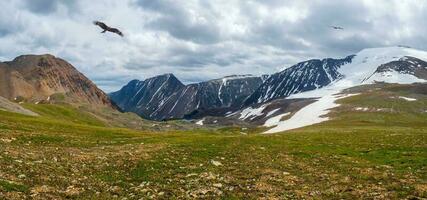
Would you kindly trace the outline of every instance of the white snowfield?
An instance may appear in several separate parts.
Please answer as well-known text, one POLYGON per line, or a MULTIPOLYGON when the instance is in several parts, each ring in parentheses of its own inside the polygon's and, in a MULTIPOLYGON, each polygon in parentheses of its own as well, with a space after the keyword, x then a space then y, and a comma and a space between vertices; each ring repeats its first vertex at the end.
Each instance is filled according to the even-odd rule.
POLYGON ((322 122, 328 120, 328 118, 323 116, 329 113, 329 110, 338 106, 340 106, 334 102, 338 99, 345 98, 353 95, 337 96, 339 94, 345 89, 356 86, 366 84, 371 84, 377 81, 392 83, 397 83, 408 84, 418 82, 426 82, 426 80, 419 79, 414 76, 407 74, 403 74, 393 71, 385 73, 374 74, 379 66, 394 61, 396 61, 405 56, 412 56, 427 61, 427 52, 417 50, 409 48, 399 47, 387 47, 385 48, 380 48, 366 49, 361 51, 353 58, 352 62, 342 66, 337 70, 345 77, 332 83, 328 86, 312 91, 292 95, 287 99, 298 98, 319 98, 317 101, 303 108, 297 112, 287 120, 275 123, 277 126, 265 132, 266 133, 276 133, 294 129, 322 122))
POLYGON ((265 104, 257 108, 255 108, 249 107, 243 110, 240 114, 239 120, 240 119, 244 120, 248 119, 252 119, 251 120, 259 116, 261 116, 265 113, 263 113, 264 109, 269 105, 267 104, 265 104))
POLYGON ((197 125, 203 126, 204 125, 204 121, 205 119, 204 118, 196 122, 196 126, 197 125))
POLYGON ((329 94, 320 98, 315 102, 303 108, 294 114, 290 119, 283 121, 277 123, 277 126, 265 132, 266 133, 275 133, 298 128, 326 121, 330 118, 323 115, 328 114, 330 109, 334 108, 340 105, 335 103, 336 100, 347 97, 356 95, 358 94, 352 94, 340 96, 335 94, 329 94))
POLYGON ((377 73, 371 77, 369 79, 370 82, 376 81, 381 82, 394 83, 409 84, 417 82, 424 82, 427 80, 420 79, 412 75, 408 74, 399 74, 398 72, 394 71, 389 71, 387 72, 377 73))
POLYGON ((417 101, 417 99, 413 98, 403 97, 405 96, 399 96, 399 98, 407 101, 417 101))
POLYGON ((367 111, 370 109, 366 107, 356 107, 355 110, 358 111, 367 111))
POLYGON ((274 117, 272 117, 265 122, 264 125, 264 126, 269 127, 277 126, 280 122, 281 119, 285 116, 287 116, 291 114, 291 113, 288 112, 288 113, 281 114, 274 117))

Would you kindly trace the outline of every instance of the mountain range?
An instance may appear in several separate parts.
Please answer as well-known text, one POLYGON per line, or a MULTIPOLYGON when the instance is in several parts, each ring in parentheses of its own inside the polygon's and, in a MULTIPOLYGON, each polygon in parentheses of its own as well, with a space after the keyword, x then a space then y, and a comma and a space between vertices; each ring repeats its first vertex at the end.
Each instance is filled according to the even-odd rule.
MULTIPOLYGON (((332 108, 338 107, 337 100, 350 96, 359 95, 356 93, 351 93, 345 92, 354 87, 379 83, 391 83, 404 84, 421 83, 427 81, 425 74, 427 71, 427 64, 422 60, 427 60, 427 52, 401 47, 389 47, 387 48, 381 48, 365 49, 351 57, 351 61, 347 61, 335 70, 338 78, 325 85, 312 90, 300 92, 296 92, 292 94, 287 93, 275 100, 259 98, 260 103, 253 104, 248 106, 243 109, 226 116, 233 119, 238 119, 253 123, 261 124, 266 127, 273 127, 265 133, 282 132, 288 130, 302 127, 322 122, 328 120, 326 116, 332 108), (278 100, 282 104, 276 104, 278 100), (284 103, 290 106, 282 106, 284 103), (307 102, 311 100, 315 102, 307 102)), ((262 94, 269 94, 269 87, 265 87, 262 94)), ((382 90, 381 87, 376 90, 382 90)), ((309 78, 304 79, 309 81, 309 78)))
POLYGON ((427 52, 407 48, 392 47, 386 48, 367 49, 341 59, 330 58, 304 61, 269 76, 235 75, 193 84, 184 84, 171 73, 142 80, 132 80, 119 91, 107 95, 68 62, 50 55, 25 55, 0 65, 0 199, 240 199, 421 199, 426 197, 427 113, 427 52))
POLYGON ((250 95, 263 83, 263 77, 258 77, 250 75, 241 75, 229 76, 222 78, 194 84, 185 85, 178 80, 173 74, 165 74, 142 81, 134 80, 130 82, 120 90, 110 94, 111 99, 123 110, 136 113, 145 118, 156 120, 174 119, 186 117, 210 110, 227 108, 228 109, 238 109, 246 99, 250 95))
POLYGON ((277 127, 285 116, 292 117, 309 105, 320 108, 317 113, 313 111, 307 119, 313 116, 318 117, 310 121, 316 121, 338 99, 337 95, 345 89, 361 85, 381 82, 396 83, 406 83, 425 82, 427 78, 427 52, 404 47, 379 48, 366 49, 354 55, 350 55, 340 59, 329 58, 321 59, 313 59, 298 63, 272 75, 255 76, 251 75, 234 75, 202 82, 184 85, 174 74, 165 74, 143 80, 132 80, 120 90, 107 95, 69 63, 62 59, 49 55, 24 55, 7 62, 0 62, 0 96, 4 97, 2 104, 11 108, 16 106, 6 100, 17 102, 50 103, 58 101, 66 101, 70 103, 91 105, 91 107, 107 107, 127 112, 133 112, 146 119, 158 121, 176 119, 197 119, 199 124, 214 123, 245 123, 257 125, 264 125, 272 119, 281 118, 273 125, 277 127), (330 102, 327 106, 318 104, 325 102, 330 102))
MULTIPOLYGON (((356 54, 340 59, 329 58, 308 60, 289 67, 277 73, 260 77, 250 75, 230 76, 199 83, 184 85, 172 74, 168 74, 150 78, 144 81, 133 80, 119 91, 110 94, 111 98, 123 110, 136 113, 145 118, 156 120, 179 119, 185 118, 194 119, 210 116, 217 116, 224 117, 251 107, 268 103, 275 100, 283 99, 296 94, 319 90, 327 86, 342 85, 354 86, 377 82, 390 82, 403 83, 424 81, 427 77, 427 66, 425 61, 427 57, 425 52, 403 47, 380 48, 366 49, 356 54)), ((281 114, 277 111, 276 115, 281 114)), ((284 105, 280 103, 276 105, 284 105)))

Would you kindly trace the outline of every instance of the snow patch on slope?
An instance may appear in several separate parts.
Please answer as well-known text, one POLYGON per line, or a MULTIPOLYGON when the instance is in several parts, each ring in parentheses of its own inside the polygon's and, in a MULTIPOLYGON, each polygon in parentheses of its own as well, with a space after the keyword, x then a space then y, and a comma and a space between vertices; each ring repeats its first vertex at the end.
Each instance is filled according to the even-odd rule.
POLYGON ((245 120, 249 118, 252 119, 253 119, 259 116, 262 116, 263 114, 264 109, 269 105, 267 104, 265 104, 257 108, 255 108, 249 107, 243 110, 240 114, 239 120, 240 119, 245 120))
POLYGON ((405 96, 399 96, 399 98, 407 101, 417 101, 417 99, 413 98, 403 97, 405 96))
POLYGON ((369 108, 367 107, 356 107, 355 110, 358 111, 369 111, 369 108))
POLYGON ((290 119, 283 121, 277 123, 277 126, 265 132, 266 134, 273 133, 281 132, 298 128, 323 122, 328 120, 330 118, 323 116, 328 114, 329 110, 339 106, 339 104, 335 103, 336 100, 347 97, 357 95, 357 94, 340 95, 331 93, 320 98, 315 102, 303 108, 294 114, 290 119))
POLYGON ((417 82, 426 82, 426 80, 417 78, 416 76, 408 74, 403 74, 393 70, 393 71, 382 72, 380 73, 376 73, 366 81, 365 82, 365 83, 369 83, 382 82, 392 83, 409 84, 417 82))
POLYGON ((282 114, 281 114, 271 118, 266 121, 263 126, 268 127, 270 127, 277 126, 280 122, 282 118, 291 114, 290 112, 282 114))
POLYGON ((196 122, 196 126, 197 125, 203 126, 204 125, 204 121, 205 119, 204 118, 196 122))

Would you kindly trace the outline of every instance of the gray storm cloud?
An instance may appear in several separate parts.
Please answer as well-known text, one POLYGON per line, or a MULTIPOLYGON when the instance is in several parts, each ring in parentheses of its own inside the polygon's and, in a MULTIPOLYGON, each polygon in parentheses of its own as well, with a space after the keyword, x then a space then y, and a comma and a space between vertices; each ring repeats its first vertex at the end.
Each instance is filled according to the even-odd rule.
POLYGON ((396 45, 406 45, 421 49, 427 49, 427 2, 419 0, 398 1, 394 0, 363 0, 359 1, 341 0, 309 0, 297 1, 275 0, 220 0, 214 1, 192 0, 181 1, 171 0, 95 0, 91 1, 79 0, 74 1, 62 0, 12 0, 0 2, 2 9, 0 16, 0 59, 9 60, 21 54, 35 54, 50 53, 68 60, 106 91, 114 91, 133 78, 142 79, 159 74, 173 73, 184 82, 193 82, 216 78, 232 74, 269 74, 306 59, 329 57, 341 57, 355 53, 365 48, 396 45), (100 34, 100 29, 92 25, 93 20, 104 21, 123 30, 126 37, 122 38, 109 34, 100 34), (344 27, 342 31, 330 29, 331 24, 344 27))

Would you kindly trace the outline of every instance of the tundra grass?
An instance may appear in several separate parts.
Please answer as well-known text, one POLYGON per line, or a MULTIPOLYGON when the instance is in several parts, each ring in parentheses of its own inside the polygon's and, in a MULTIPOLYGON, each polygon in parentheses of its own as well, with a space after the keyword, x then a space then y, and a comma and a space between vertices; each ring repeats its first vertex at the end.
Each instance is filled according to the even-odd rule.
MULTIPOLYGON (((80 122, 69 120, 64 116, 57 118, 53 115, 43 115, 39 117, 30 117, 0 111, 0 198, 13 199, 33 198, 38 199, 141 199, 304 199, 388 199, 427 198, 427 114, 420 112, 424 107, 427 98, 417 93, 417 102, 404 102, 389 97, 401 95, 402 90, 391 90, 384 93, 375 92, 343 99, 339 103, 343 105, 331 113, 332 121, 279 134, 265 135, 254 133, 260 130, 250 130, 248 135, 242 135, 239 127, 231 127, 214 130, 198 129, 185 131, 152 132, 106 127, 92 123, 92 119, 81 118, 80 122), (356 107, 369 107, 370 111, 356 111, 356 107), (405 103, 414 103, 406 110, 405 103), (394 108, 389 110, 376 111, 380 108, 394 108)), ((44 107, 44 113, 55 112, 56 107, 44 107)), ((72 117, 79 113, 63 114, 72 117)))

